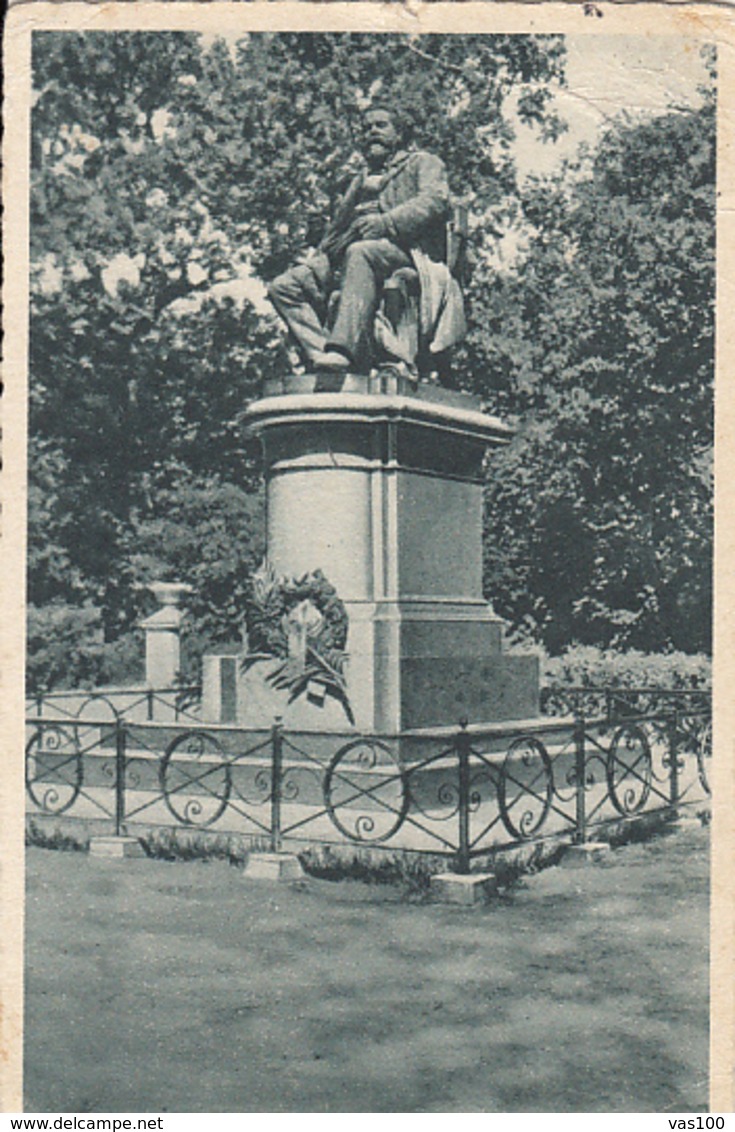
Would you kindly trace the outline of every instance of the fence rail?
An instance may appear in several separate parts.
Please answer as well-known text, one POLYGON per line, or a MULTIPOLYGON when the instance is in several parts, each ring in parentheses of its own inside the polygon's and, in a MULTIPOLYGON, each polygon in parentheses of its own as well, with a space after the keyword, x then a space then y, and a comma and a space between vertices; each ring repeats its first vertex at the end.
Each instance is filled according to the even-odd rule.
POLYGON ((199 722, 198 710, 200 691, 199 686, 191 686, 161 689, 146 687, 126 687, 85 690, 74 690, 38 691, 28 698, 26 705, 28 713, 39 717, 70 721, 97 718, 107 715, 109 719, 137 720, 150 722, 163 719, 199 722))
POLYGON ((88 704, 80 714, 57 717, 36 713, 27 720, 26 781, 30 813, 106 820, 119 835, 140 824, 237 833, 266 840, 275 851, 295 840, 428 852, 448 856, 458 872, 468 872, 473 859, 494 850, 561 836, 583 844, 601 824, 705 802, 710 793, 711 713, 707 704, 675 697, 661 711, 632 713, 630 701, 621 712, 612 702, 601 716, 540 720, 532 726, 458 727, 454 733, 422 731, 420 747, 415 736, 328 738, 286 732, 278 721, 269 730, 251 731, 228 725, 205 725, 195 718, 148 721, 135 704, 128 716, 121 709, 93 715, 88 704))
POLYGON ((609 720, 626 716, 685 710, 710 711, 711 691, 704 689, 665 689, 648 686, 614 687, 601 687, 581 685, 548 687, 542 690, 541 700, 542 712, 555 716, 567 714, 590 716, 605 715, 609 720))

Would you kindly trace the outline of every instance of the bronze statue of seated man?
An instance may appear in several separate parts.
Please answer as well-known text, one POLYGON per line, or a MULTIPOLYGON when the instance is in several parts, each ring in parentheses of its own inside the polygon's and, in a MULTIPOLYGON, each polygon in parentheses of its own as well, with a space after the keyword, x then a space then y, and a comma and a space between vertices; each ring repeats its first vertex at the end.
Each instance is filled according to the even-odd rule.
POLYGON ((402 148, 397 120, 390 108, 372 106, 363 117, 364 165, 342 197, 318 247, 309 251, 302 261, 275 279, 267 288, 271 301, 293 335, 310 369, 364 373, 385 363, 402 365, 412 378, 428 372, 466 332, 462 294, 451 268, 452 254, 446 243, 451 210, 446 168, 440 158, 422 150, 402 148))

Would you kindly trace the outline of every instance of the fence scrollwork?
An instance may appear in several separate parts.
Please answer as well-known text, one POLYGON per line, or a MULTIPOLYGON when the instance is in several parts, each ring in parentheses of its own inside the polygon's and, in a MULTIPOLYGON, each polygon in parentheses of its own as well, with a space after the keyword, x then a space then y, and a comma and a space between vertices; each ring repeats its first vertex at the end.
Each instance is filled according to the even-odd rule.
POLYGON ((232 790, 232 777, 230 764, 221 745, 212 733, 204 731, 189 731, 175 738, 168 747, 160 764, 160 786, 166 806, 176 819, 184 825, 203 827, 212 825, 226 810, 232 790))
POLYGON ((627 817, 639 812, 644 808, 651 790, 652 760, 650 743, 643 729, 636 725, 626 724, 616 730, 610 744, 606 766, 607 785, 610 799, 620 815, 627 817))
POLYGON ((76 727, 59 724, 44 724, 35 731, 26 745, 25 754, 25 778, 27 791, 34 803, 44 812, 59 815, 70 809, 81 792, 84 772, 81 752, 76 727))
POLYGON ((553 769, 547 749, 541 740, 532 736, 524 735, 510 743, 501 767, 498 784, 498 802, 501 818, 505 827, 512 837, 527 840, 540 830, 545 822, 551 806, 554 789, 553 769), (512 810, 520 803, 523 808, 520 818, 512 816, 512 810))
POLYGON ((342 834, 351 841, 379 844, 388 840, 402 827, 410 804, 410 793, 404 773, 397 758, 388 746, 377 740, 357 739, 339 749, 329 762, 323 781, 324 804, 331 821, 342 834))

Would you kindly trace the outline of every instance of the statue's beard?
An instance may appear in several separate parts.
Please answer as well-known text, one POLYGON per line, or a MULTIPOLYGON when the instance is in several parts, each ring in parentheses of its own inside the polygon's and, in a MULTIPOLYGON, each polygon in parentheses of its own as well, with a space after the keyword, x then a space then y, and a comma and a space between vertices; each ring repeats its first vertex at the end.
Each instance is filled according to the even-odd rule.
POLYGON ((392 154, 392 149, 381 142, 373 142, 367 148, 365 152, 365 157, 368 165, 371 170, 375 170, 380 168, 388 161, 392 154))

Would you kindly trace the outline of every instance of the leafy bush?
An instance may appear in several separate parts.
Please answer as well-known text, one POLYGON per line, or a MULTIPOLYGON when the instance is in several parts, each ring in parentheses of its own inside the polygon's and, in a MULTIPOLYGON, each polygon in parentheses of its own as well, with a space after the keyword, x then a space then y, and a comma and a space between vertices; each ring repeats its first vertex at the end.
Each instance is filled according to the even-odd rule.
POLYGON ((299 859, 306 873, 317 878, 334 881, 354 880, 373 885, 399 885, 410 895, 428 895, 432 874, 447 870, 447 860, 439 856, 412 853, 403 851, 386 852, 366 850, 356 850, 348 846, 314 845, 299 852, 299 859))
POLYGON ((194 591, 181 603, 188 614, 182 635, 182 678, 186 685, 200 680, 202 655, 218 646, 231 644, 240 638, 246 609, 249 580, 263 553, 264 517, 264 500, 262 491, 248 491, 215 475, 195 476, 181 468, 171 467, 151 493, 150 507, 137 515, 124 545, 132 576, 139 587, 144 588, 153 580, 174 579, 189 583, 194 591))
MULTIPOLYGON (((28 690, 32 693, 41 688, 81 688, 140 680, 143 675, 144 644, 142 631, 134 627, 156 607, 147 587, 153 580, 174 579, 190 582, 194 590, 184 603, 188 614, 182 635, 182 680, 186 685, 200 680, 202 654, 217 646, 237 640, 245 612, 247 583, 263 551, 263 492, 247 491, 214 475, 197 477, 175 466, 161 473, 160 482, 150 483, 149 506, 134 513, 128 530, 119 536, 117 569, 120 577, 109 580, 106 597, 98 590, 99 601, 82 593, 58 594, 37 604, 28 603, 28 690), (110 624, 102 605, 113 587, 126 589, 125 610, 110 624)), ((43 593, 55 593, 49 584, 43 593)))
POLYGON ((547 657, 542 663, 542 685, 547 688, 570 686, 609 687, 643 687, 667 690, 679 689, 704 690, 711 688, 711 659, 703 654, 692 655, 680 652, 649 654, 636 650, 620 652, 589 646, 572 646, 557 657, 547 657))
POLYGON ((169 861, 210 860, 224 860, 234 865, 241 865, 246 862, 250 851, 258 846, 249 843, 247 839, 235 834, 219 834, 208 831, 202 831, 173 828, 153 828, 139 834, 139 839, 148 857, 169 861))
POLYGON ((42 608, 29 604, 27 624, 27 692, 32 694, 42 689, 57 688, 89 688, 111 683, 117 684, 141 679, 143 663, 143 644, 141 634, 133 629, 113 642, 104 642, 100 612, 91 602, 76 606, 57 599, 42 608))
MULTIPOLYGON (((663 692, 674 691, 708 692, 711 687, 711 659, 704 655, 693 655, 677 652, 658 654, 649 654, 635 650, 623 652, 576 645, 569 648, 558 657, 547 657, 542 660, 541 708, 547 714, 569 714, 572 705, 563 692, 571 687, 597 689, 632 689, 645 688, 663 692)), ((597 714, 605 709, 604 699, 591 696, 573 710, 580 710, 585 714, 597 714)), ((656 709, 656 696, 640 699, 639 710, 656 709)))
POLYGON ((25 839, 26 846, 32 846, 45 849, 58 851, 87 852, 89 847, 89 835, 71 828, 67 829, 60 826, 50 827, 45 823, 38 823, 31 818, 26 824, 25 839))

